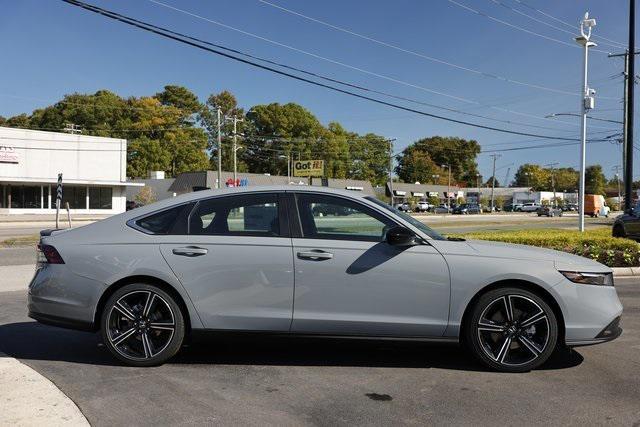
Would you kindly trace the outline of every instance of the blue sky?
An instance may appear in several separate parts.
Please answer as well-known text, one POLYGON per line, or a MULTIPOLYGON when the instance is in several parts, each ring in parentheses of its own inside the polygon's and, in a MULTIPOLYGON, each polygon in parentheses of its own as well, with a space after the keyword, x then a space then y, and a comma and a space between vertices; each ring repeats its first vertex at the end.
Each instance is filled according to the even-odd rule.
MULTIPOLYGON (((324 124, 335 120, 356 132, 373 132, 397 139, 397 151, 420 137, 443 135, 477 139, 485 151, 555 143, 524 136, 508 135, 437 120, 355 99, 265 72, 164 39, 53 0, 1 0, 0 33, 4 61, 0 77, 0 115, 7 116, 31 111, 60 99, 66 93, 108 89, 124 96, 154 94, 166 84, 186 85, 204 100, 208 94, 226 89, 234 93, 243 107, 272 102, 297 102, 314 112, 324 124)), ((94 4, 221 44, 323 74, 423 102, 512 122, 504 123, 404 103, 424 111, 492 126, 539 134, 579 137, 578 118, 544 119, 550 113, 577 113, 580 97, 507 82, 465 71, 380 45, 285 12, 255 0, 158 0, 211 20, 347 65, 340 65, 273 44, 145 0, 91 0, 94 4)), ((464 9, 461 4, 512 25, 573 45, 572 36, 509 10, 505 5, 569 32, 573 29, 528 7, 533 7, 569 23, 577 23, 587 9, 598 22, 594 34, 626 45, 627 2, 619 0, 602 1, 494 0, 413 0, 381 1, 377 0, 321 1, 269 0, 281 6, 422 55, 525 83, 578 94, 580 89, 582 50, 521 31, 464 9)), ((617 120, 622 119, 622 59, 609 59, 604 51, 590 53, 590 83, 597 91, 595 117, 617 120)), ((527 162, 579 167, 578 145, 501 152, 496 175, 501 182, 510 164, 511 176, 520 164, 527 162)), ((621 164, 620 146, 605 142, 588 144, 587 164, 601 163, 610 177, 612 165, 621 164)), ((589 131, 594 138, 619 132, 619 124, 591 121, 589 131)), ((480 171, 486 179, 491 175, 491 160, 488 152, 479 156, 480 171)), ((608 52, 620 51, 603 40, 598 49, 608 52)))

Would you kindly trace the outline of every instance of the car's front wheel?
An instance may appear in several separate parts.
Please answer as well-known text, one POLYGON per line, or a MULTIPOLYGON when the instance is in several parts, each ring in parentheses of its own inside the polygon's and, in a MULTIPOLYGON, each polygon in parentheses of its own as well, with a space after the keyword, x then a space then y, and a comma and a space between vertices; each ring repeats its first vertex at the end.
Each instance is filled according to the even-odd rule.
POLYGON ((108 300, 104 308, 101 319, 101 334, 105 345, 116 358, 129 365, 138 366, 155 366, 163 363, 176 354, 182 345, 185 333, 185 324, 181 310, 171 295, 156 286, 145 284, 131 284, 123 287, 115 292, 108 300))
POLYGON ((556 316, 548 304, 536 294, 523 289, 510 287, 492 290, 481 296, 473 308, 470 317, 465 325, 465 341, 478 359, 485 365, 496 370, 508 372, 524 372, 534 369, 546 361, 554 351, 558 337, 558 328, 556 316))

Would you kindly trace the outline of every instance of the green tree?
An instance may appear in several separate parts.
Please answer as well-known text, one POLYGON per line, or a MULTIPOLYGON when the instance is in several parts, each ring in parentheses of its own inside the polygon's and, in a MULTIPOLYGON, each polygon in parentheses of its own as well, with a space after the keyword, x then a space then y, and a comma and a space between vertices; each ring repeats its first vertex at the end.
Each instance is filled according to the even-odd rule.
POLYGON ((602 170, 602 165, 590 165, 585 170, 585 193, 590 194, 605 195, 605 190, 606 178, 602 170))
POLYGON ((6 126, 7 119, 5 117, 1 116, 0 117, 0 126, 6 126))
POLYGON ((551 188, 550 174, 548 170, 536 164, 528 164, 528 163, 520 166, 515 175, 514 184, 517 187, 529 187, 535 191, 549 191, 551 188))
POLYGON ((349 145, 349 156, 350 162, 348 166, 348 175, 350 178, 370 181, 374 185, 383 185, 388 181, 390 141, 382 136, 371 133, 353 137, 349 145))
POLYGON ((575 191, 578 187, 578 180, 579 174, 575 169, 571 168, 559 168, 554 170, 555 187, 557 191, 564 192, 571 192, 575 191))
POLYGON ((475 186, 477 170, 476 158, 480 151, 480 146, 477 141, 453 137, 445 137, 435 136, 418 140, 409 146, 397 157, 398 163, 395 171, 401 179, 407 182, 418 181, 430 181, 434 173, 448 179, 448 169, 441 166, 450 164, 452 179, 452 184, 459 184, 469 186, 475 186), (430 166, 432 166, 423 171, 420 169, 430 166))
POLYGON ((24 129, 30 128, 31 124, 29 116, 26 114, 19 114, 21 115, 13 116, 6 120, 4 126, 18 128, 26 128, 24 129))

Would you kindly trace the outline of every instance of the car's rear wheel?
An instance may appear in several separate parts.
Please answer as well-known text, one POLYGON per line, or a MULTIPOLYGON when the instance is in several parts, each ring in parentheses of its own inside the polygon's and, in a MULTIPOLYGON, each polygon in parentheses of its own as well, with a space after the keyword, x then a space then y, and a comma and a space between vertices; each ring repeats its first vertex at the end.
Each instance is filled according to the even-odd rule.
POLYGON ((556 316, 548 304, 536 294, 523 289, 510 287, 492 290, 481 296, 473 308, 470 317, 465 325, 465 341, 478 359, 489 368, 506 372, 526 372, 539 366, 549 358, 556 346, 558 335, 558 328, 556 316))
POLYGON ((116 291, 108 300, 103 311, 101 319, 101 332, 104 344, 116 358, 129 365, 138 366, 155 366, 163 363, 175 355, 181 347, 185 333, 185 325, 183 315, 175 300, 166 292, 156 286, 145 284, 130 284, 116 291))

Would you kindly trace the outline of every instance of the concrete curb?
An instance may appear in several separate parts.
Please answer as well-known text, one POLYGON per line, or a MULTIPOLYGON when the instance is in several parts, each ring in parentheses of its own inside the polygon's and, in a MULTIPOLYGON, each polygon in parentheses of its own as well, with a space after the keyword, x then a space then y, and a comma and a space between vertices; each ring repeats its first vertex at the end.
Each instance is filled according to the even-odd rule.
POLYGON ((614 277, 633 277, 640 276, 640 267, 614 267, 616 268, 612 268, 614 277))
POLYGON ((59 425, 89 426, 88 422, 76 404, 61 391, 49 380, 31 368, 15 359, 0 352, 0 426, 26 426, 59 425))

